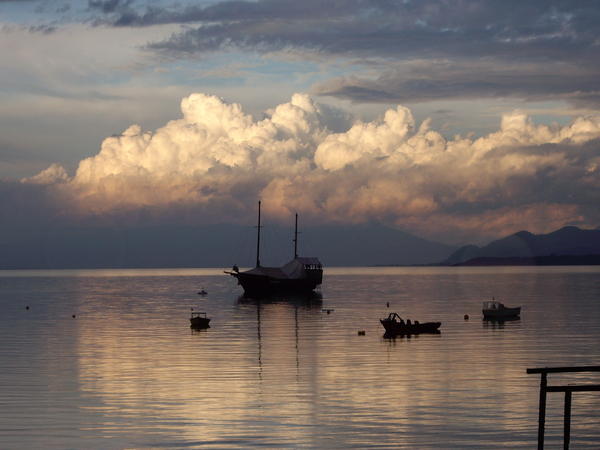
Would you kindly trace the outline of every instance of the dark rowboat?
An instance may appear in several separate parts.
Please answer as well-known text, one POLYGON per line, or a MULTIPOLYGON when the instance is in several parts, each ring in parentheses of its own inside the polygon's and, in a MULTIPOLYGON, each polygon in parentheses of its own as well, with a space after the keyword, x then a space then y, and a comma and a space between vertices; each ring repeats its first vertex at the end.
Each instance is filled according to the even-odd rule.
POLYGON ((412 322, 408 319, 405 323, 397 313, 390 313, 388 317, 384 319, 379 319, 386 331, 386 334, 397 335, 409 335, 425 333, 432 333, 436 334, 440 332, 439 329, 441 322, 431 322, 419 323, 418 321, 412 322))
POLYGON ((211 319, 206 316, 206 312, 192 312, 190 319, 190 327, 194 329, 201 329, 210 328, 209 323, 211 319))

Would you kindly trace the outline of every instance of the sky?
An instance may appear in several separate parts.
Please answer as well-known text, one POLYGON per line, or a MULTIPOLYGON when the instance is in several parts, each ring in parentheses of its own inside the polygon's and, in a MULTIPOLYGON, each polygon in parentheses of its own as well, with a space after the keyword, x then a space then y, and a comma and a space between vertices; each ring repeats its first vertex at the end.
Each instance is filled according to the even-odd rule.
POLYGON ((594 0, 467 1, 463 0, 335 0, 324 2, 311 0, 199 1, 169 0, 0 0, 0 215, 3 241, 18 229, 46 225, 106 225, 253 223, 259 197, 269 220, 288 223, 296 210, 307 224, 386 224, 419 236, 450 244, 481 243, 519 231, 549 232, 568 224, 592 229, 600 225, 600 5, 594 0))

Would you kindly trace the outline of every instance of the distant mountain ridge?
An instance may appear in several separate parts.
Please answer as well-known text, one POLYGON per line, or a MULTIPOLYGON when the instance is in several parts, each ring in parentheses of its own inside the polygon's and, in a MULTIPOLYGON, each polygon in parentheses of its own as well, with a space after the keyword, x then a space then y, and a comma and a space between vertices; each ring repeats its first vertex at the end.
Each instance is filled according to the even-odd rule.
POLYGON ((572 265, 600 265, 600 254, 589 254, 587 255, 555 255, 531 257, 500 257, 502 258, 488 257, 474 258, 457 265, 462 266, 521 266, 530 265, 541 266, 572 265))
MULTIPOLYGON (((445 265, 498 265, 502 263, 499 259, 506 258, 505 264, 519 264, 519 260, 514 258, 521 258, 520 263, 536 264, 536 258, 543 264, 551 264, 552 258, 538 259, 542 257, 575 256, 581 257, 600 254, 600 229, 583 229, 573 226, 567 226, 551 233, 537 235, 526 231, 522 231, 490 243, 483 247, 472 245, 463 246, 453 253, 440 264, 445 265)), ((567 258, 562 260, 575 262, 577 258, 567 258)))
MULTIPOLYGON (((124 268, 160 268, 209 267, 254 266, 256 254, 256 227, 224 224, 195 226, 165 225, 141 227, 65 227, 12 230, 10 240, 0 238, 0 269, 124 268)), ((400 230, 378 224, 353 225, 300 226, 299 255, 319 257, 326 267, 337 266, 410 265, 432 264, 448 256, 456 247, 422 239, 400 230)), ((267 223, 261 235, 261 264, 277 266, 287 262, 293 258, 293 226, 271 225, 267 223)))
POLYGON ((342 225, 334 225, 310 227, 301 235, 300 240, 305 240, 306 244, 310 246, 314 255, 320 257, 325 264, 331 266, 340 266, 349 265, 353 266, 372 265, 422 265, 434 263, 454 251, 456 247, 421 238, 400 230, 379 224, 342 225))

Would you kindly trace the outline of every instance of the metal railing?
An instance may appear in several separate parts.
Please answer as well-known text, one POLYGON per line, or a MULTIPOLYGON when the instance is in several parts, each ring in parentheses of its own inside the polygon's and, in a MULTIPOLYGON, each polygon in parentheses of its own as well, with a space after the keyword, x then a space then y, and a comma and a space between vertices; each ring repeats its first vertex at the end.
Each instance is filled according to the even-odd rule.
POLYGON ((565 396, 564 411, 564 427, 563 448, 568 450, 570 441, 571 407, 572 393, 577 392, 600 391, 600 385, 595 384, 575 385, 548 386, 547 381, 548 374, 553 373, 595 372, 600 372, 600 366, 580 366, 578 367, 563 367, 527 368, 527 374, 541 374, 539 404, 538 443, 538 450, 542 450, 544 446, 544 434, 546 406, 546 396, 547 392, 564 392, 565 396))

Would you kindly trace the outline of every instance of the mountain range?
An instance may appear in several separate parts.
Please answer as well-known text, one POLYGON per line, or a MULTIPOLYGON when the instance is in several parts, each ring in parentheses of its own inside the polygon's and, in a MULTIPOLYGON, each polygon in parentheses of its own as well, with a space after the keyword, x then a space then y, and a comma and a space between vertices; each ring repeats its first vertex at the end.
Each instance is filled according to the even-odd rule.
MULTIPOLYGON (((256 227, 231 224, 195 226, 163 225, 140 227, 75 227, 35 228, 14 230, 0 235, 0 269, 124 268, 231 267, 234 263, 241 267, 253 267, 256 261, 256 227)), ((298 253, 303 256, 318 256, 325 266, 428 265, 517 265, 600 264, 600 229, 589 230, 568 226, 548 234, 534 234, 524 231, 496 240, 484 246, 467 245, 459 248, 420 238, 400 230, 379 224, 303 226, 299 238, 298 253)), ((293 226, 269 225, 263 228, 261 238, 261 264, 265 266, 279 266, 293 258, 293 226)))
MULTIPOLYGON (((256 255, 256 227, 230 224, 197 226, 163 225, 140 227, 63 227, 10 230, 10 239, 0 237, 0 269, 120 268, 136 268, 231 267, 234 263, 241 267, 254 267, 256 255)), ((326 267, 337 266, 400 265, 431 264, 446 258, 456 247, 422 239, 405 232, 378 224, 302 227, 299 237, 298 253, 303 256, 318 256, 326 267)), ((263 228, 261 238, 261 265, 276 266, 284 264, 293 258, 293 226, 268 225, 263 228)))
POLYGON ((550 233, 537 235, 526 231, 522 231, 490 243, 482 247, 472 245, 462 246, 440 264, 444 265, 511 265, 534 264, 546 265, 565 264, 598 264, 600 260, 600 229, 583 229, 573 226, 567 226, 550 233))

